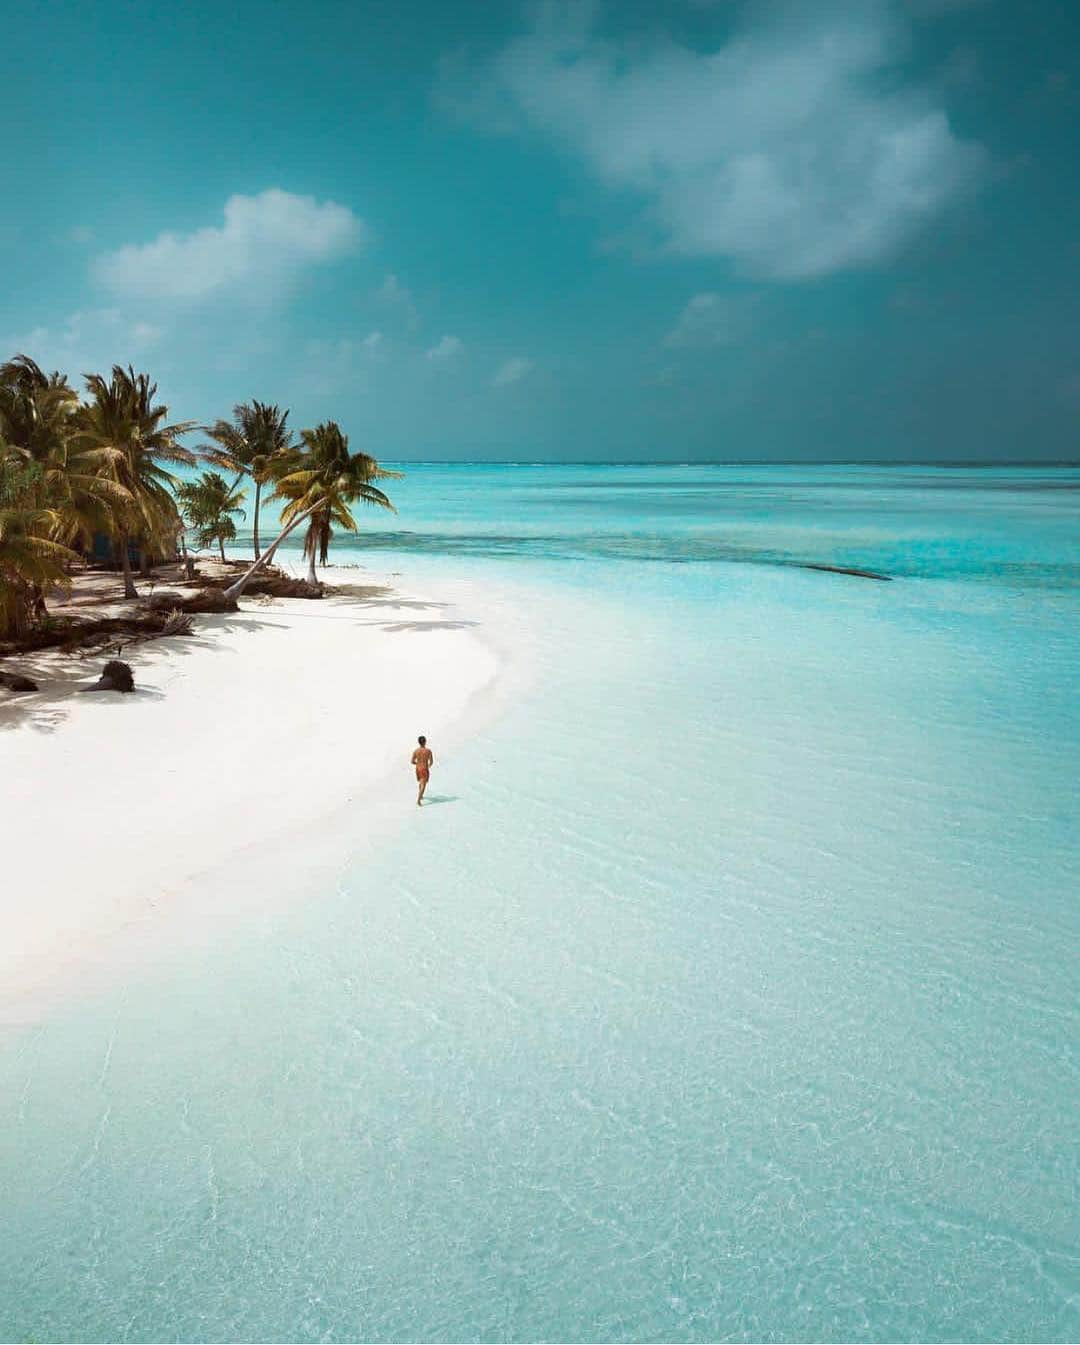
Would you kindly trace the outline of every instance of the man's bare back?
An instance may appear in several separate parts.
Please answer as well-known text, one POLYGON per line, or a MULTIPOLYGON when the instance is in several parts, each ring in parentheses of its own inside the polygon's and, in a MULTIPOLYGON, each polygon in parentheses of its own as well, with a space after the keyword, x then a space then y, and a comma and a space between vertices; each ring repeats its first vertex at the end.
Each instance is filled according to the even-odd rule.
POLYGON ((415 770, 418 787, 417 806, 421 806, 428 782, 434 758, 433 753, 426 745, 426 737, 421 735, 418 740, 419 746, 413 751, 410 761, 415 770))

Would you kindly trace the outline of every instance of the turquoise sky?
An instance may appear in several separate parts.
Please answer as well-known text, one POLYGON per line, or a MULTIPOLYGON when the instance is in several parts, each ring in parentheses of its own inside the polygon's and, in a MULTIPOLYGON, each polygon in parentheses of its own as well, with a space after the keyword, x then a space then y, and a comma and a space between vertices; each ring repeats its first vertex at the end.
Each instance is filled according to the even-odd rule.
POLYGON ((349 3, 38 3, 5 23, 4 285, 0 295, 0 346, 76 374, 129 360, 153 373, 177 418, 212 419, 252 396, 290 406, 296 426, 335 417, 357 445, 387 459, 1077 459, 1080 403, 1080 4, 1040 0, 878 0, 521 6, 444 0, 349 3))

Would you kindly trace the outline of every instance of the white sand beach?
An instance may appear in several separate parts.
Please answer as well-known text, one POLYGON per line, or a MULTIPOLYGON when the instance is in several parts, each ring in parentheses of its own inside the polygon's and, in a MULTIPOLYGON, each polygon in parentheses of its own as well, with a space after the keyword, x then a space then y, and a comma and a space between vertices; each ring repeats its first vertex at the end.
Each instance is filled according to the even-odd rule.
POLYGON ((94 973, 110 975, 112 948, 135 929, 140 936, 198 906, 203 919, 225 918, 238 856, 255 854, 273 842, 303 871, 307 850, 294 842, 355 803, 357 838, 376 825, 371 799, 414 810, 414 788, 407 762, 418 731, 428 733, 437 750, 470 704, 495 678, 499 661, 477 635, 473 619, 441 603, 347 569, 324 576, 352 591, 320 600, 246 600, 237 615, 197 617, 195 635, 125 645, 123 656, 136 672, 136 694, 77 694, 99 673, 105 653, 77 657, 51 652, 19 659, 19 668, 38 680, 40 692, 16 697, 0 691, 0 744, 8 787, 3 805, 6 859, 0 905, 0 1023, 26 1023, 44 1000, 77 986, 94 973), (211 880, 227 866, 231 883, 211 880))

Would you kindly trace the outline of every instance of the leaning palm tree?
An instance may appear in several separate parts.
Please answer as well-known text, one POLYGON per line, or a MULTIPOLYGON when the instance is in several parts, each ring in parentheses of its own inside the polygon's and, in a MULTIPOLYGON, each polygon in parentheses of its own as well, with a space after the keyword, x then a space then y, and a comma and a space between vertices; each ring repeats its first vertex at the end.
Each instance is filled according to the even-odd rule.
POLYGON ((178 443, 179 437, 195 429, 195 422, 167 424, 168 407, 153 402, 158 389, 147 376, 114 364, 110 380, 96 374, 84 375, 90 400, 78 411, 76 439, 81 448, 113 451, 110 470, 114 480, 127 492, 128 500, 116 503, 113 512, 121 557, 125 598, 138 597, 130 566, 129 544, 133 541, 141 543, 145 554, 147 547, 176 536, 177 512, 171 489, 176 480, 161 463, 195 465, 197 457, 178 443))
POLYGON ((220 419, 204 429, 214 443, 200 446, 199 451, 207 461, 236 475, 235 486, 244 475, 250 477, 254 484, 253 523, 254 558, 258 561, 260 554, 259 525, 261 492, 292 445, 292 436, 286 425, 289 411, 281 412, 277 406, 254 401, 234 406, 232 423, 220 419))
MULTIPOLYGON (((325 422, 315 429, 301 431, 302 449, 293 451, 287 465, 276 480, 273 497, 287 501, 281 515, 282 529, 270 548, 226 592, 226 597, 234 602, 260 567, 268 563, 281 543, 305 521, 325 517, 327 529, 332 522, 354 533, 359 528, 350 508, 358 502, 395 511, 391 501, 373 482, 382 479, 400 478, 402 474, 382 468, 375 459, 363 453, 350 453, 347 438, 335 422, 325 422)), ((314 540, 318 544, 323 533, 319 531, 314 540)))
POLYGON ((207 547, 217 541, 222 562, 226 561, 224 542, 235 540, 236 532, 233 515, 245 516, 241 505, 245 492, 229 485, 219 473, 205 471, 196 481, 184 482, 175 487, 184 520, 195 529, 198 547, 207 547))

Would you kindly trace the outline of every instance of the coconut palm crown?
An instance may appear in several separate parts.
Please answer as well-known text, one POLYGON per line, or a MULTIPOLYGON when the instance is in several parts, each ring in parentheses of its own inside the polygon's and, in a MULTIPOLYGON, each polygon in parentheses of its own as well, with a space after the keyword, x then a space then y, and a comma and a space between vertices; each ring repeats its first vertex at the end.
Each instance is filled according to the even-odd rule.
POLYGON ((194 465, 197 457, 177 441, 195 427, 195 422, 166 423, 168 407, 155 403, 157 388, 148 375, 114 364, 109 381, 99 374, 84 375, 89 401, 78 410, 76 438, 82 448, 113 451, 111 471, 114 480, 125 489, 129 498, 114 508, 126 597, 137 597, 130 570, 128 543, 133 539, 145 547, 175 537, 177 513, 172 491, 177 481, 162 463, 194 465))
POLYGON ((68 385, 66 377, 58 372, 47 374, 27 355, 19 354, 0 365, 0 439, 16 447, 27 457, 36 461, 43 461, 59 438, 66 433, 72 413, 78 401, 77 393, 68 385))
POLYGON ((213 443, 200 446, 199 451, 206 461, 236 475, 237 483, 242 476, 249 476, 254 484, 253 521, 253 542, 255 560, 260 557, 259 522, 262 487, 272 480, 278 467, 282 465, 292 444, 292 436, 287 427, 288 409, 283 412, 277 406, 254 401, 234 405, 232 422, 220 419, 211 426, 203 427, 213 443))
POLYGON ((79 448, 73 438, 78 397, 61 373, 47 374, 27 355, 18 355, 0 365, 0 496, 2 500, 0 586, 4 588, 0 628, 23 630, 29 620, 44 617, 47 590, 68 587, 65 566, 77 558, 71 547, 88 539, 96 527, 108 527, 113 506, 126 500, 128 493, 107 474, 109 451, 79 448))
POLYGON ((226 560, 224 543, 236 539, 234 516, 246 517, 241 506, 245 492, 230 485, 218 472, 204 472, 197 480, 182 482, 175 489, 184 519, 195 529, 198 547, 206 547, 217 541, 222 561, 226 560))
POLYGON ((67 587, 66 565, 77 557, 56 538, 60 520, 57 512, 40 504, 43 473, 39 464, 25 461, 10 445, 0 442, 0 635, 21 634, 44 613, 44 595, 49 587, 67 587))
POLYGON ((325 422, 314 429, 301 431, 302 446, 290 451, 288 462, 276 479, 273 497, 287 501, 281 515, 282 529, 270 547, 226 592, 226 597, 235 600, 258 569, 272 558, 278 546, 303 522, 315 519, 316 531, 309 530, 304 549, 311 564, 309 576, 314 573, 312 554, 325 537, 327 546, 333 522, 351 532, 358 529, 350 507, 358 501, 394 511, 391 500, 372 482, 383 479, 399 479, 402 474, 381 467, 375 459, 364 453, 350 453, 347 438, 335 422, 325 422))
POLYGON ((361 502, 393 511, 393 506, 384 492, 373 484, 376 480, 399 478, 401 474, 381 467, 375 459, 361 452, 350 455, 348 439, 335 422, 330 421, 301 432, 302 449, 277 481, 273 495, 287 502, 280 515, 283 525, 306 516, 308 522, 303 551, 309 562, 308 580, 316 583, 316 557, 321 565, 326 562, 334 525, 355 533, 359 527, 350 507, 361 502))

